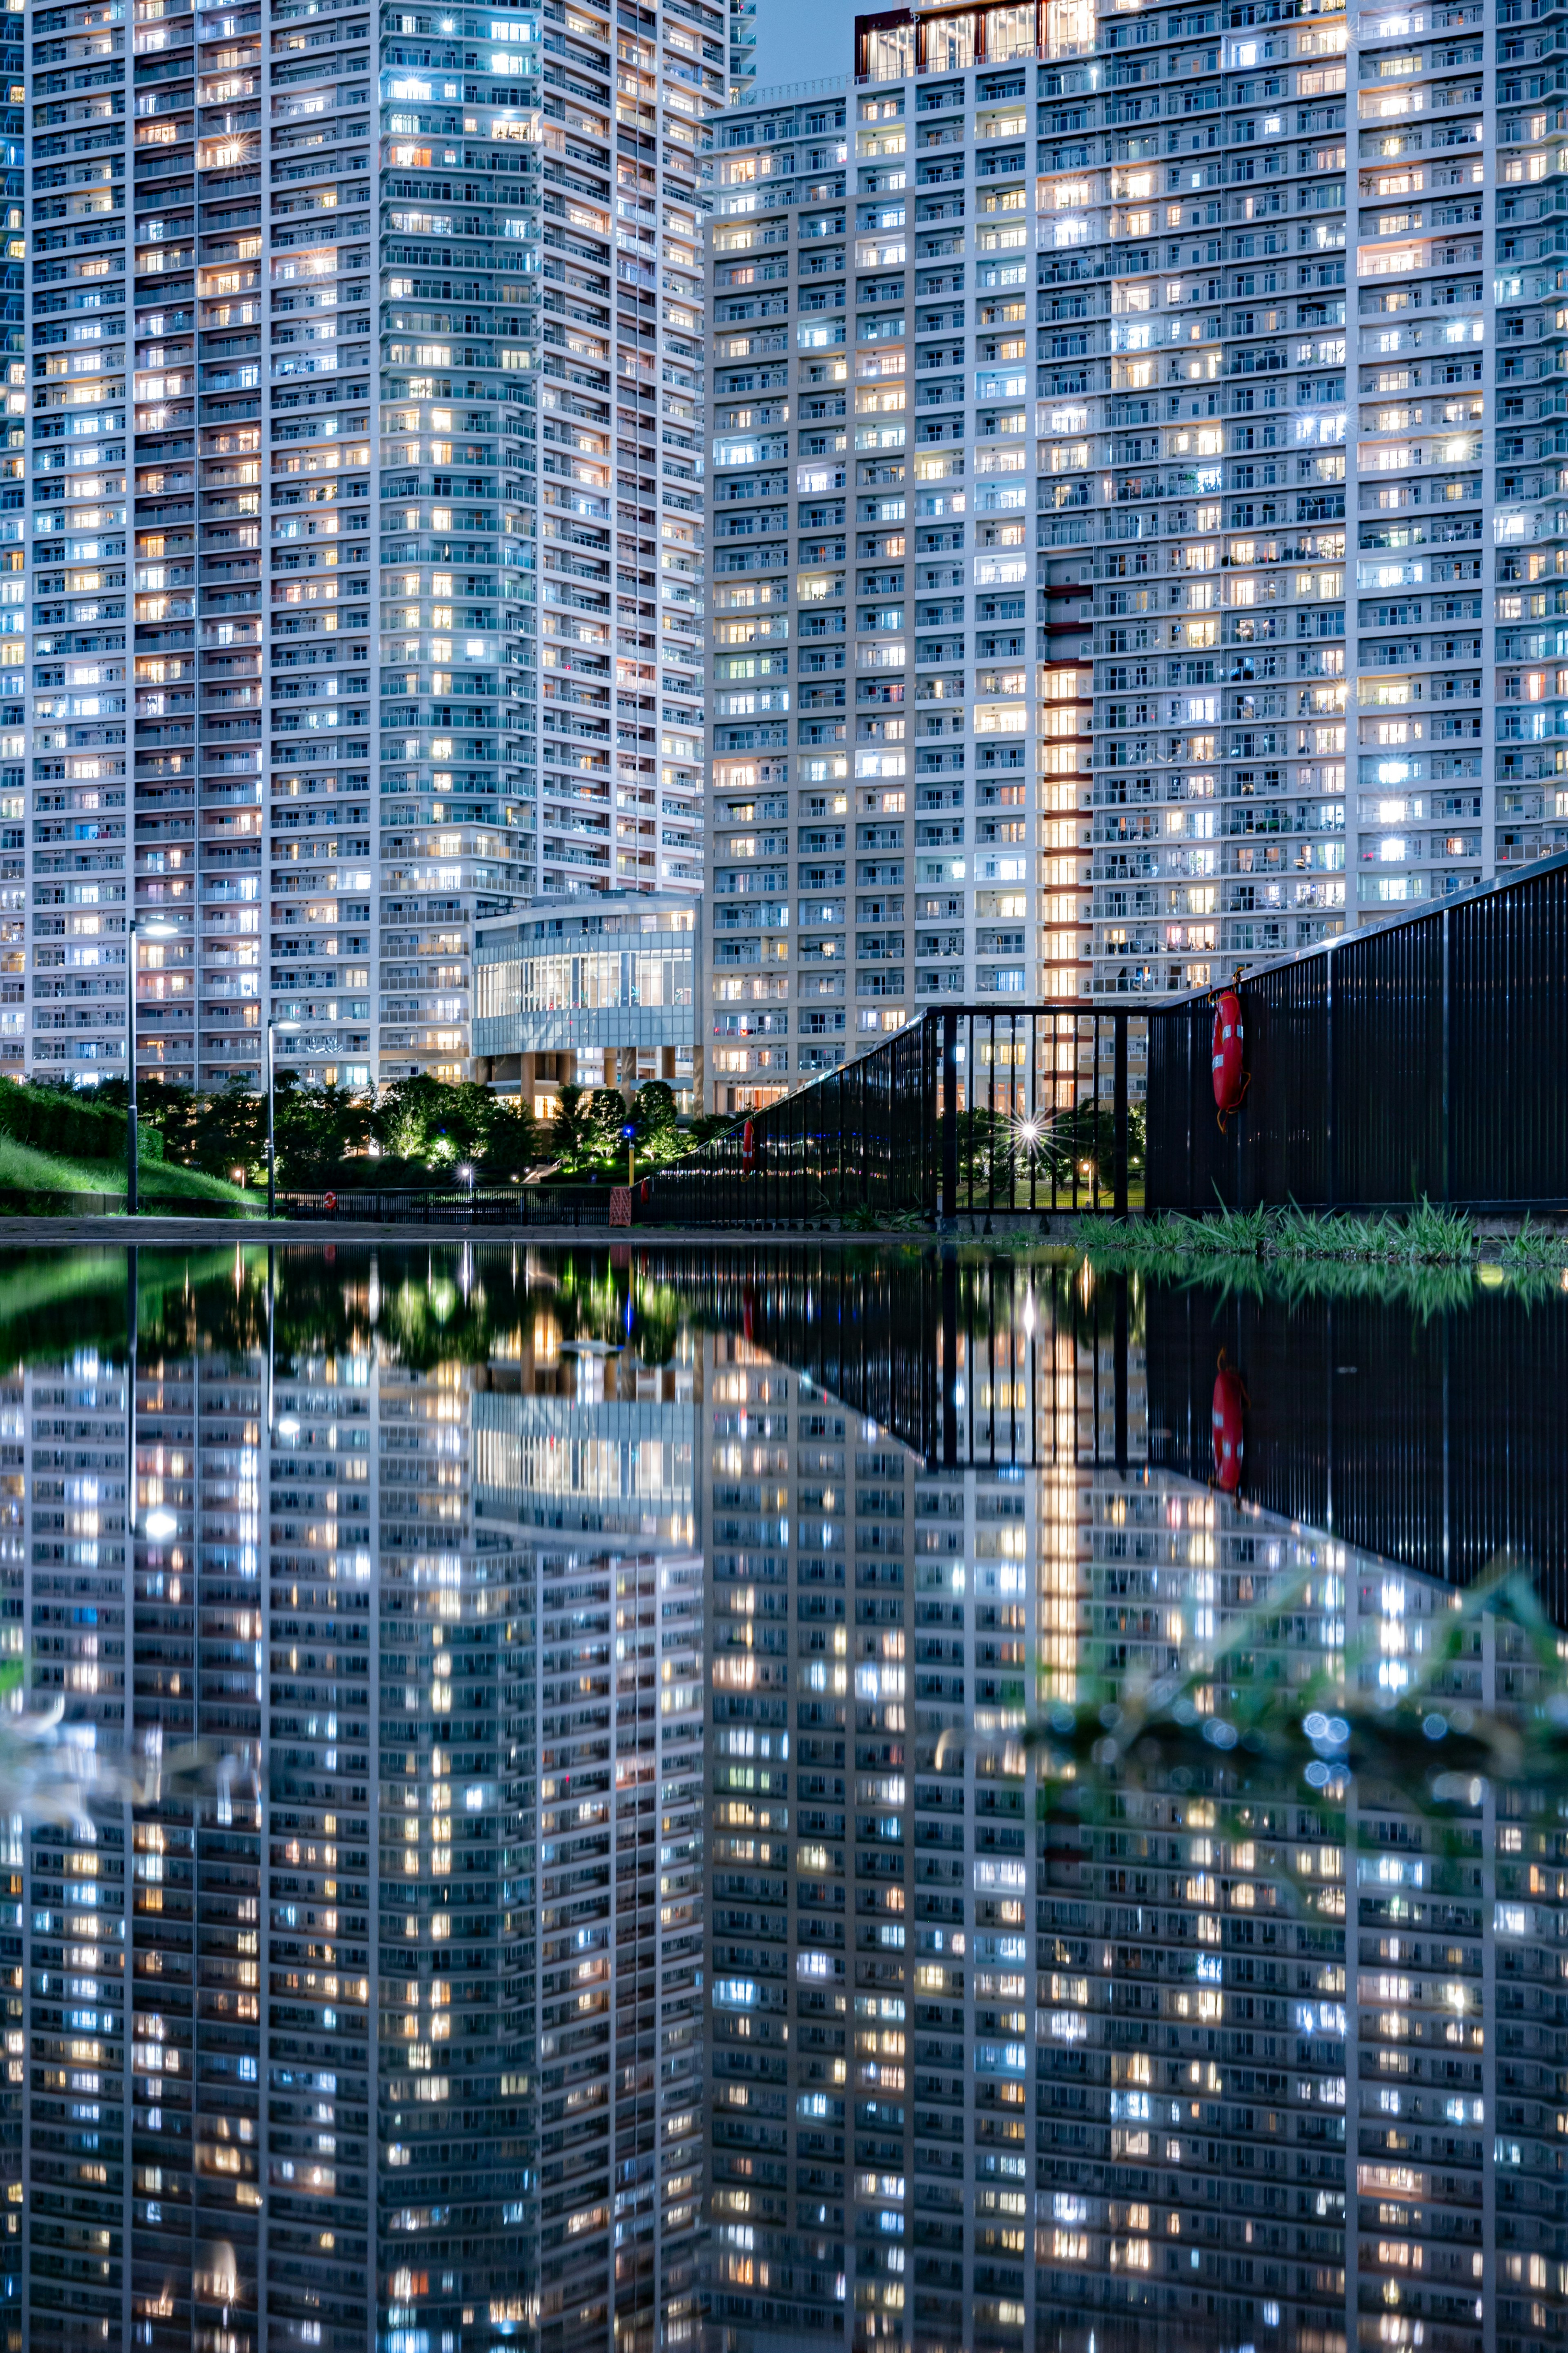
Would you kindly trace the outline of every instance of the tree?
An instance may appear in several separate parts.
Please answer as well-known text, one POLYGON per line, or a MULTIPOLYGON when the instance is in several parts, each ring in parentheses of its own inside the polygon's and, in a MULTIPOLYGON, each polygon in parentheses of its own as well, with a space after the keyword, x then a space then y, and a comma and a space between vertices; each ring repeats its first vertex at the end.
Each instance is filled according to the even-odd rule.
MULTIPOLYGON (((424 1074, 384 1087, 379 1100, 336 1086, 321 1086, 285 1068, 276 1077, 276 1120, 279 1173, 289 1184, 314 1188, 384 1176, 368 1154, 374 1142, 386 1158, 447 1173, 464 1163, 477 1164, 492 1181, 521 1174, 546 1157, 546 1144, 528 1105, 474 1082, 448 1085, 424 1074)), ((226 1176, 242 1168, 250 1183, 265 1181, 266 1098, 236 1078, 221 1092, 205 1095, 155 1082, 142 1089, 141 1116, 146 1130, 157 1129, 169 1162, 226 1176)), ((585 1101, 589 1156, 605 1157, 602 1119, 585 1101)), ((110 1083, 122 1105, 129 1091, 120 1080, 110 1083)), ((613 1095, 616 1125, 622 1117, 619 1095, 613 1095)))
POLYGON ((265 1183, 266 1105, 264 1096, 237 1077, 222 1092, 195 1098, 191 1164, 211 1174, 228 1175, 237 1167, 245 1169, 247 1182, 265 1183))
POLYGON ((592 1130, 592 1153, 595 1166, 611 1168, 618 1163, 624 1166, 626 1141, 621 1131, 629 1123, 626 1104, 618 1091, 612 1088, 600 1088, 594 1091, 591 1108, 592 1130))
POLYGON ((521 1174, 542 1162, 547 1156, 545 1140, 529 1105, 520 1097, 492 1097, 488 1137, 483 1158, 484 1174, 489 1178, 502 1178, 521 1174))
POLYGON ((664 1080, 649 1080, 639 1088, 633 1100, 629 1118, 636 1131, 637 1157, 639 1165, 659 1166, 676 1158, 688 1147, 688 1138, 678 1124, 678 1110, 674 1092, 664 1080))
POLYGON ((439 1122, 447 1091, 439 1082, 423 1073, 405 1080, 390 1083, 381 1090, 371 1128, 384 1155, 410 1161, 424 1156, 430 1134, 439 1122))
POLYGON ((960 1185, 966 1190, 985 1188, 990 1181, 994 1153, 1000 1158, 999 1145, 1005 1134, 1006 1124, 1005 1118, 984 1106, 965 1109, 957 1113, 957 1154, 960 1185))
POLYGON ((441 1086, 433 1121, 427 1132, 426 1155, 436 1165, 482 1160, 487 1155, 497 1115, 498 1100, 485 1086, 472 1081, 441 1086))
POLYGON ((651 1144, 655 1137, 675 1130, 678 1119, 678 1109, 674 1092, 665 1081, 654 1079, 645 1082, 635 1093, 631 1106, 630 1120, 637 1131, 637 1139, 640 1148, 651 1144))
MULTIPOLYGON (((235 1078, 218 1093, 199 1094, 186 1088, 156 1082, 139 1089, 139 1121, 144 1127, 154 1127, 163 1137, 165 1163, 226 1177, 244 1171, 242 1181, 262 1182, 265 1176, 265 1102, 244 1079, 235 1078)), ((116 1082, 122 1101, 126 1092, 123 1082, 116 1082)))
POLYGON ((570 1171, 583 1163, 591 1153, 594 1130, 592 1102, 586 1091, 571 1082, 561 1086, 550 1130, 550 1146, 562 1165, 570 1171))
POLYGON ((626 1141, 621 1131, 628 1122, 628 1113, 621 1094, 613 1088, 597 1088, 592 1093, 572 1083, 562 1086, 549 1136, 550 1145, 566 1174, 609 1173, 625 1163, 626 1141))
POLYGON ((311 1187, 328 1183, 345 1158, 364 1154, 370 1139, 373 1114, 367 1097, 333 1085, 321 1087, 294 1083, 278 1093, 275 1122, 279 1170, 290 1186, 311 1187))
MULTIPOLYGON (((1116 1130, 1113 1108, 1106 1100, 1090 1097, 1058 1115, 1045 1130, 1039 1148, 1041 1159, 1049 1165, 1058 1188, 1069 1188, 1076 1179, 1080 1187, 1092 1183, 1108 1190, 1113 1182, 1116 1130)), ((1126 1142, 1129 1177, 1135 1185, 1142 1180, 1144 1157, 1144 1116, 1142 1105, 1131 1104, 1128 1113, 1126 1142)))
POLYGON ((497 1095, 478 1082, 444 1083, 422 1074, 384 1087, 374 1115, 373 1131, 384 1152, 405 1161, 421 1161, 438 1168, 490 1160, 499 1139, 502 1161, 507 1168, 528 1166, 538 1155, 537 1134, 526 1106, 497 1095))
MULTIPOLYGON (((138 1124, 155 1127, 163 1138, 165 1163, 186 1167, 198 1167, 200 1112, 204 1099, 186 1088, 156 1082, 139 1087, 138 1124)), ((232 1162, 221 1173, 228 1176, 239 1162, 232 1162)), ((128 1093, 121 1082, 114 1082, 121 1092, 128 1093)))

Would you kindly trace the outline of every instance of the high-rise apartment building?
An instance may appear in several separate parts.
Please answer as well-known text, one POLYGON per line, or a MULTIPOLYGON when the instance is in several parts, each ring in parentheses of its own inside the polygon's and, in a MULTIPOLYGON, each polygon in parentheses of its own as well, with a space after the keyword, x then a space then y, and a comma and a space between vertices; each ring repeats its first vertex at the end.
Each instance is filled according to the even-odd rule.
MULTIPOLYGON (((1086 1480, 1075 1465, 1079 1426, 1090 1428, 1111 1346, 1052 1323, 968 1336, 941 1378, 972 1385, 962 1464, 945 1469, 911 1452, 893 1432, 736 1332, 715 1336, 700 1418, 698 1470, 709 1577, 710 1821, 709 1861, 710 2318, 720 2345, 785 2346, 825 2336, 855 2345, 1025 2347, 1051 2310, 1029 2228, 1055 2086, 1033 2051, 1038 1827, 1023 1746, 1029 1661, 1076 1662, 1086 1480), (1006 1460, 1021 1444, 1038 1468, 1006 1460)), ((875 1391, 886 1364, 859 1367, 875 1391)), ((838 1298, 816 1303, 830 1329, 838 1298)))
POLYGON ((0 19, 0 69, 4 69, 0 124, 5 148, 4 258, 0 259, 0 299, 5 352, 4 448, 0 452, 0 1071, 15 1076, 22 1067, 25 1036, 26 895, 23 818, 24 751, 25 586, 26 359, 26 111, 22 101, 25 62, 21 5, 8 5, 0 19))
POLYGON ((1108 993, 1177 991, 1459 891, 1568 842, 1553 717, 1559 471, 1549 392, 1560 306, 1543 228, 1561 125, 1530 38, 1477 12, 1200 9, 1046 3, 862 17, 840 119, 845 195, 805 185, 826 97, 765 92, 715 124, 710 913, 714 1080, 740 1103, 791 1084, 942 995, 1108 993), (1003 802, 1013 759, 1032 784, 1026 803, 1003 802), (1019 826, 1025 873, 1000 873, 1019 826))
MULTIPOLYGON (((1241 13, 1043 10, 1034 73, 1041 459, 1075 480, 1095 573, 1093 975, 1096 993, 1185 987, 1479 880, 1529 842, 1502 819, 1556 814, 1520 786, 1541 756, 1505 749, 1508 722, 1482 709, 1482 574, 1524 575, 1552 482, 1482 462, 1486 383, 1525 373, 1536 281, 1484 251, 1493 179, 1528 169, 1529 90, 1519 71, 1488 79, 1482 20, 1468 15, 1415 28, 1405 16, 1320 9, 1268 30, 1241 13)), ((989 45, 1002 20, 979 11, 969 38, 989 45)), ((1498 222, 1532 201, 1498 188, 1498 222)), ((891 37, 873 37, 861 64, 875 71, 891 37)))
MULTIPOLYGON (((1501 1615, 1445 1651, 1460 1592, 1406 1556, 1435 1552, 1461 1580, 1485 1559, 1492 1509, 1453 1507, 1436 1430, 1418 1451, 1417 1511, 1392 1512, 1376 1479, 1335 1488, 1334 1512, 1398 1528, 1390 1559, 1173 1468, 1209 1460, 1214 1328, 1187 1295, 1037 1296, 995 1319, 959 1275, 959 1317, 922 1324, 941 1402, 926 1419, 887 1353, 867 1353, 853 1283, 817 1285, 809 1314, 753 1271, 714 1340, 699 1431, 710 1634, 710 2321, 720 2346, 783 2348, 808 2340, 1015 2353, 1075 2334, 1129 2344, 1137 2331, 1294 2353, 1522 2344, 1556 2326, 1565 2293, 1545 2069, 1563 1881, 1551 1867, 1550 1810, 1532 1790, 1450 1775, 1442 1829, 1411 1784, 1351 1778, 1320 1757, 1299 1778, 1240 1779, 1222 1760, 1264 1694, 1313 1687, 1331 1750, 1333 1714, 1426 1686, 1438 1711, 1517 1706, 1528 1639, 1501 1615), (1189 1682, 1198 1759, 1144 1761, 1079 1811, 1070 1773, 1053 1792, 1021 1730, 1057 1700, 1106 1703, 1189 1682), (891 1396, 945 1458, 912 1454, 865 1409, 891 1396), (824 1355, 851 1395, 822 1388, 824 1355)), ((1297 1389, 1250 1421, 1244 1492, 1311 1456, 1297 1389)), ((1302 1338, 1268 1315, 1234 1330, 1256 1384, 1302 1338)), ((1329 1366, 1346 1343, 1330 1308, 1308 1345, 1329 1366)))
POLYGON ((497 1253, 427 1269, 360 1257, 326 1298, 305 1271, 252 1262, 161 1292, 156 1264, 142 1261, 141 1347, 128 1368, 115 1286, 71 1293, 78 1344, 10 1375, 0 1394, 8 1485, 0 1525, 7 1655, 26 1668, 31 1704, 64 1702, 81 1741, 136 1775, 70 1822, 5 1822, 6 2097, 0 2116, 0 2266, 6 2345, 351 2348, 390 2335, 485 2348, 693 2342, 700 2195, 702 1577, 692 1546, 691 1356, 660 1324, 642 1360, 563 1354, 557 1303, 497 1253), (445 1318, 462 1283, 479 1305, 490 1283, 493 1364, 468 1321, 451 1356, 403 1348, 427 1306, 445 1318))
POLYGON ((1345 920, 1345 564, 1344 18, 1327 10, 1288 33, 1242 29, 1238 14, 1076 19, 1051 10, 1037 72, 1043 395, 1072 406, 1096 575, 1094 760, 1094 974, 1097 993, 1201 986, 1243 961, 1331 935, 1345 920), (1286 53, 1313 62, 1284 71, 1286 53))
POLYGON ((30 19, 32 482, 26 867, 27 1070, 84 1082, 126 1070, 128 917, 138 917, 138 1058, 144 1073, 205 1088, 261 1075, 265 1022, 279 1022, 279 1060, 342 1082, 469 1071, 473 921, 546 892, 700 888, 701 292, 697 155, 705 120, 749 55, 707 0, 647 9, 382 12, 290 0, 194 10, 173 0, 75 0, 30 19))
POLYGON ((710 1068, 717 1107, 740 1109, 835 1066, 925 1009, 946 1003, 1011 1004, 1079 991, 1083 853, 1079 712, 1091 593, 1082 522, 1037 519, 1033 259, 1034 158, 1024 65, 984 72, 967 50, 940 82, 917 79, 912 45, 895 53, 868 33, 878 79, 758 95, 715 123, 710 299, 712 307, 710 592, 710 1068))

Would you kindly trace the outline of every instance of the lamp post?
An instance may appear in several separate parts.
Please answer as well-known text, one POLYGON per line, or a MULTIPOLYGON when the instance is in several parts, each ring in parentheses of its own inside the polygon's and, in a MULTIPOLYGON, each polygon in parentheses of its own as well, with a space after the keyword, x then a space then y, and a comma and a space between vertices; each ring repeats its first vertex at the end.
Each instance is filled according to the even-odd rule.
POLYGON ((128 990, 129 1078, 127 1128, 127 1216, 139 1214, 138 1103, 137 1092, 136 1033, 138 956, 137 941, 141 935, 159 941, 175 936, 178 928, 165 918, 155 916, 140 917, 133 911, 129 921, 128 990))
POLYGON ((296 1032, 300 1026, 298 1022, 269 1018, 267 1024, 267 1110, 266 1151, 268 1198, 268 1216, 269 1222, 275 1216, 275 1054, 274 1031, 296 1032))

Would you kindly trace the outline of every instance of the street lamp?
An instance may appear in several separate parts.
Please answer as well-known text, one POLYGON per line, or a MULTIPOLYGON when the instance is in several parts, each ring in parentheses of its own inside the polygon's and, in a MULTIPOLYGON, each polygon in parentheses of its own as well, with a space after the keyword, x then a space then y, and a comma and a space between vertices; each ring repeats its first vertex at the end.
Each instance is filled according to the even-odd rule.
POLYGON ((127 1216, 139 1214, 136 1030, 138 938, 142 936, 159 941, 176 936, 179 928, 166 918, 155 915, 140 916, 133 911, 129 921, 128 1021, 129 1039, 129 1083, 127 1133, 127 1216))
POLYGON ((269 1018, 267 1024, 267 1115, 266 1151, 268 1221, 275 1217, 275 1031, 298 1032, 300 1022, 269 1018))

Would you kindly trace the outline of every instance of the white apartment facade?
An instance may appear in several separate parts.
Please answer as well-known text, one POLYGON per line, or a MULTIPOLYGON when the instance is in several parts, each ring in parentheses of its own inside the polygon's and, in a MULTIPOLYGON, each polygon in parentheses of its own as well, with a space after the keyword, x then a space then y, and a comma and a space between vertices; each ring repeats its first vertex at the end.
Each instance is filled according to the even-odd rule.
POLYGON ((1087 776, 1079 736, 1092 588, 1082 519, 1037 511, 1050 469, 1037 447, 1033 379, 1033 159, 1024 67, 960 69, 927 84, 907 44, 897 84, 857 35, 873 78, 759 95, 716 123, 710 291, 713 314, 710 723, 714 785, 709 849, 710 1070, 717 1108, 740 1109, 841 1064, 928 1008, 958 1003, 1007 1007, 1079 992, 1086 978, 1087 776))
POLYGON ((772 375, 743 386, 715 313, 710 894, 713 1078, 726 1051, 736 1105, 795 1083, 948 995, 989 1003, 993 980, 1028 997, 1167 995, 1452 893, 1568 844, 1568 794, 1559 786, 1557 580, 1564 517, 1553 393, 1562 323, 1551 227, 1560 118, 1538 36, 1476 4, 1421 10, 1090 7, 1050 0, 1038 6, 923 9, 860 19, 842 103, 843 204, 800 186, 822 93, 764 93, 717 122, 710 299, 728 305, 734 251, 770 281, 772 375), (748 587, 745 689, 738 691, 723 533, 743 496, 754 533, 775 532, 773 581, 748 587), (1024 873, 981 907, 1002 825, 1021 826, 1024 873), (760 945, 760 967, 724 976, 725 919, 760 945), (1026 799, 987 801, 1020 753, 1026 799), (873 990, 873 899, 885 994, 873 990))
POLYGON ((744 71, 746 20, 694 0, 610 16, 591 7, 405 14, 291 0, 217 9, 73 0, 28 22, 30 459, 27 612, 25 1071, 84 1084, 127 1069, 127 920, 138 917, 138 1060, 142 1074, 205 1089, 262 1076, 267 1020, 279 1022, 279 1061, 353 1086, 412 1073, 470 1076, 473 922, 543 894, 700 888, 701 294, 697 159, 705 117, 744 71))

